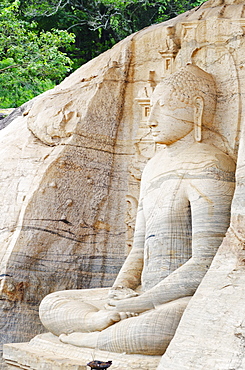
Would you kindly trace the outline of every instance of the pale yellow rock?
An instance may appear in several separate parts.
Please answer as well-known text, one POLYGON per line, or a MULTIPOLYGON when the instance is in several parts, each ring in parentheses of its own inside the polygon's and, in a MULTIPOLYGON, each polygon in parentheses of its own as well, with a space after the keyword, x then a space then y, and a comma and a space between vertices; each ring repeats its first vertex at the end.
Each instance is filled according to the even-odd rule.
POLYGON ((30 339, 33 332, 39 332, 43 330, 38 318, 38 308, 40 301, 47 293, 60 289, 107 285, 113 281, 125 257, 124 223, 126 202, 118 183, 125 182, 127 163, 121 159, 128 156, 127 147, 115 160, 114 149, 117 137, 117 128, 120 119, 125 87, 125 80, 130 59, 129 45, 122 42, 117 49, 112 51, 90 63, 55 89, 34 100, 30 109, 1 131, 1 193, 0 237, 1 247, 0 252, 1 306, 3 322, 1 334, 1 342, 21 341, 30 339), (105 259, 113 261, 112 265, 108 262, 108 268, 104 268, 105 259), (11 325, 12 319, 16 322, 16 326, 11 325), (43 127, 39 118, 43 116, 43 127), (73 135, 69 135, 72 125, 73 135), (103 96, 108 97, 103 103, 103 96), (9 320, 6 319, 6 308, 9 320))
POLYGON ((85 364, 96 359, 102 361, 112 361, 111 370, 128 370, 140 369, 145 370, 156 369, 161 357, 159 356, 152 356, 136 355, 116 354, 109 352, 77 347, 61 343, 57 337, 49 333, 37 336, 28 343, 23 343, 8 345, 4 345, 4 357, 10 369, 12 369, 10 365, 15 366, 14 368, 37 370, 78 370, 91 369, 85 364))
POLYGON ((35 101, 28 115, 15 121, 1 132, 0 140, 4 143, 1 159, 1 167, 4 180, 2 189, 1 228, 2 273, 2 305, 8 309, 8 320, 4 314, 3 341, 26 340, 40 330, 37 315, 37 307, 40 300, 48 293, 55 290, 107 286, 111 284, 125 256, 131 248, 141 174, 146 163, 160 148, 161 144, 155 144, 150 135, 147 125, 151 93, 163 78, 191 62, 214 76, 217 92, 217 102, 214 120, 210 130, 205 131, 202 139, 236 161, 239 146, 236 190, 232 205, 232 227, 210 270, 184 314, 176 334, 162 360, 161 369, 226 369, 244 367, 243 342, 243 288, 244 194, 244 138, 241 134, 244 124, 244 26, 245 22, 244 1, 209 1, 198 8, 160 25, 155 25, 128 38, 106 53, 77 71, 54 90, 35 101), (41 106, 48 114, 42 123, 41 106), (228 281, 235 275, 235 283, 231 289, 228 281), (55 102, 55 110, 51 110, 51 102, 55 102), (13 329, 11 321, 18 322, 13 329))
POLYGON ((147 164, 143 172, 133 247, 120 272, 109 294, 109 300, 102 294, 93 290, 67 291, 52 293, 43 300, 40 307, 40 318, 46 329, 59 336, 62 342, 82 347, 97 348, 110 351, 154 355, 162 355, 173 337, 183 312, 210 265, 229 225, 230 215, 230 206, 233 195, 235 165, 232 159, 209 142, 202 141, 211 128, 216 106, 216 91, 213 77, 191 63, 172 74, 156 87, 151 98, 151 107, 148 122, 154 142, 166 145, 147 164))

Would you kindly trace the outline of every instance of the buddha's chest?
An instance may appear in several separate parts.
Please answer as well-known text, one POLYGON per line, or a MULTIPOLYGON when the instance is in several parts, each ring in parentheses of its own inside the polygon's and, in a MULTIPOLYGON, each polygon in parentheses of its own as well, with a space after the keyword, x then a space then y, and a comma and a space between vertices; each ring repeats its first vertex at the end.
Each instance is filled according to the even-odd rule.
POLYGON ((187 179, 184 179, 177 175, 173 174, 171 175, 163 176, 150 182, 145 190, 145 195, 143 201, 143 209, 146 222, 146 237, 148 237, 150 231, 151 233, 153 229, 161 232, 165 229, 166 230, 174 225, 180 227, 187 223, 189 224, 190 220, 190 205, 188 197, 188 189, 189 183, 187 179))
POLYGON ((191 256, 191 243, 192 237, 191 214, 191 208, 187 193, 189 182, 183 179, 170 177, 172 178, 162 178, 158 185, 154 184, 154 187, 149 187, 145 194, 143 202, 143 209, 146 222, 144 252, 144 267, 142 275, 142 280, 143 288, 147 290, 163 279, 188 260, 191 256))

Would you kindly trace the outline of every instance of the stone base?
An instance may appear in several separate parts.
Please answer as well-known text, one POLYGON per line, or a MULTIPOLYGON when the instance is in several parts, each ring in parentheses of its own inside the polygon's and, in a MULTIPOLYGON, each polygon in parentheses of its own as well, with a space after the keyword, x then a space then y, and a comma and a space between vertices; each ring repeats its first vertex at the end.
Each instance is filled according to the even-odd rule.
POLYGON ((46 333, 37 336, 27 343, 8 344, 4 345, 4 352, 3 357, 8 366, 8 368, 14 370, 18 369, 39 370, 82 370, 91 369, 85 365, 94 359, 104 361, 112 360, 112 365, 109 370, 135 369, 150 370, 155 370, 160 362, 161 356, 130 355, 113 353, 97 350, 77 347, 70 345, 61 343, 58 338, 50 333, 46 333))

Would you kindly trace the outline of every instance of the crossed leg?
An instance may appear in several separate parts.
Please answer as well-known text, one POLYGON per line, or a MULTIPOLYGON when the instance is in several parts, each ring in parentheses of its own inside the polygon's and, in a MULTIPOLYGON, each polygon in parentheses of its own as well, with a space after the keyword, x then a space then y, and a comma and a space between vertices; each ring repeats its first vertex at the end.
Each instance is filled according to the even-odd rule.
POLYGON ((136 317, 132 317, 125 320, 120 321, 100 332, 86 333, 77 332, 67 335, 63 334, 59 336, 62 342, 82 347, 96 348, 112 352, 119 352, 134 353, 148 355, 162 355, 166 349, 174 335, 183 313, 191 297, 185 297, 162 305, 155 309, 143 313, 136 317))
POLYGON ((69 290, 52 293, 46 296, 41 303, 39 310, 40 319, 44 326, 52 333, 56 335, 72 333, 73 332, 89 332, 100 331, 117 322, 122 319, 120 313, 113 311, 108 311, 103 308, 107 300, 108 289, 83 289, 81 290, 69 290))

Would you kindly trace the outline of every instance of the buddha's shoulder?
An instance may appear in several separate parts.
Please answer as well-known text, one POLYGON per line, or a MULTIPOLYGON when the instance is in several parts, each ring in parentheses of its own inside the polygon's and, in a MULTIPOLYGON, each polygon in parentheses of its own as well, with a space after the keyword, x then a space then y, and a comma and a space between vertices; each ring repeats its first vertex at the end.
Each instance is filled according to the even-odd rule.
POLYGON ((216 147, 215 146, 203 143, 194 143, 170 159, 164 149, 156 154, 147 163, 143 172, 142 179, 147 180, 147 181, 151 178, 157 177, 171 172, 180 173, 184 172, 194 176, 201 173, 229 173, 233 175, 235 171, 235 164, 232 158, 228 155, 216 147))
POLYGON ((195 143, 182 154, 186 161, 191 161, 194 167, 198 166, 209 167, 215 167, 221 171, 230 172, 234 172, 236 167, 235 163, 231 157, 225 153, 215 146, 203 143, 195 143))

